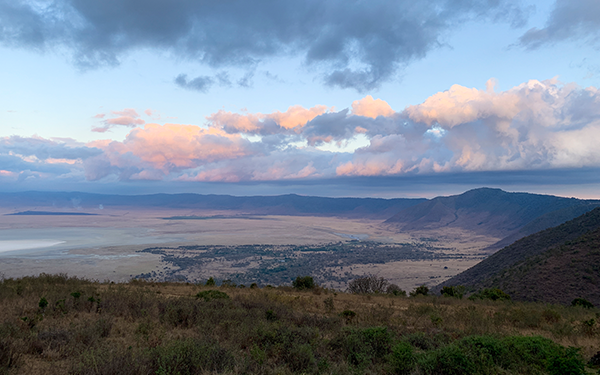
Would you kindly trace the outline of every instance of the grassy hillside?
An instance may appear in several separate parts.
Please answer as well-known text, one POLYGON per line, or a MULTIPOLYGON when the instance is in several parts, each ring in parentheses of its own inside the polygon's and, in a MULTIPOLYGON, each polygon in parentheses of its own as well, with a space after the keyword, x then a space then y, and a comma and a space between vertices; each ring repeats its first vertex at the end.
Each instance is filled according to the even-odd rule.
POLYGON ((179 283, 152 283, 136 281, 128 284, 99 283, 63 276, 43 275, 35 278, 9 279, 0 281, 0 373, 15 374, 389 374, 583 374, 585 364, 600 351, 600 330, 595 323, 600 310, 524 303, 472 301, 446 297, 377 295, 354 295, 318 288, 302 291, 290 287, 256 288, 211 287, 179 283))
POLYGON ((499 189, 481 188, 468 191, 460 195, 435 198, 404 209, 385 222, 397 226, 402 230, 433 229, 447 227, 458 227, 479 233, 501 237, 518 234, 519 230, 535 220, 545 215, 544 219, 534 224, 535 228, 559 224, 576 216, 579 211, 571 211, 567 209, 599 202, 595 201, 584 201, 573 198, 565 198, 553 196, 524 193, 509 193, 499 189))
POLYGON ((600 207, 577 218, 557 226, 526 237, 501 250, 474 266, 444 283, 446 285, 463 285, 472 290, 488 287, 497 287, 507 292, 515 299, 569 304, 574 297, 582 297, 600 305, 600 207))

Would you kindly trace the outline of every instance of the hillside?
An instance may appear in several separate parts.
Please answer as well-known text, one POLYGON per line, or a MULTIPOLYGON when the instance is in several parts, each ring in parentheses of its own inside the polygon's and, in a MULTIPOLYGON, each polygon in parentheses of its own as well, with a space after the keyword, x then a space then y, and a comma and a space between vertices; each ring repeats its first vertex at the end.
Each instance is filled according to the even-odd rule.
POLYGON ((138 208, 174 208, 242 211, 251 214, 286 215, 307 215, 365 217, 385 219, 406 208, 422 202, 427 199, 410 199, 348 198, 335 198, 302 196, 294 194, 275 196, 252 196, 242 197, 226 195, 172 194, 131 195, 111 195, 74 192, 22 192, 18 193, 0 193, 0 207, 12 208, 20 212, 20 207, 34 207, 38 208, 51 207, 63 210, 67 208, 74 209, 95 209, 101 206, 107 208, 127 207, 138 208))
POLYGON ((510 294, 514 299, 569 304, 575 297, 582 297, 600 305, 600 207, 577 218, 557 226, 526 237, 499 251, 481 262, 444 283, 446 285, 465 285, 470 291, 488 287, 499 288, 510 294))
POLYGON ((494 236, 502 238, 511 236, 515 239, 528 234, 528 230, 538 230, 559 224, 595 207, 600 202, 525 193, 509 193, 499 189, 481 188, 468 191, 459 195, 435 198, 404 209, 386 221, 386 223, 395 226, 400 230, 405 231, 424 229, 437 229, 446 227, 467 229, 476 233, 494 236), (531 224, 531 228, 526 228, 527 224, 531 224))
POLYGON ((429 375, 452 374, 581 374, 586 371, 598 371, 583 366, 600 350, 600 330, 585 324, 596 317, 598 309, 571 308, 532 303, 515 305, 509 302, 470 301, 465 299, 430 296, 407 297, 400 294, 352 294, 325 289, 305 282, 302 289, 285 286, 276 287, 253 285, 243 288, 231 284, 218 286, 186 283, 157 283, 134 280, 126 284, 101 283, 58 275, 42 275, 38 277, 0 279, 0 373, 36 375, 81 374, 99 375, 186 374, 320 374, 324 375, 383 374, 416 374, 429 375))

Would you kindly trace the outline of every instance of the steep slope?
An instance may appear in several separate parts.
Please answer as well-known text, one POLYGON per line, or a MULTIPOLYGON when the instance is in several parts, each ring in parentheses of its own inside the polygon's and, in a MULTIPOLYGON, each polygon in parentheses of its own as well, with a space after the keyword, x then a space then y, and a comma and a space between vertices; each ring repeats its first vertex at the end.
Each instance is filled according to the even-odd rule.
POLYGON ((596 304, 600 304, 600 207, 589 212, 573 220, 526 237, 501 250, 469 269, 449 280, 443 285, 465 285, 470 291, 488 287, 500 288, 517 300, 540 301, 566 304, 578 297, 586 298, 596 304))
POLYGON ((600 203, 585 201, 581 204, 550 212, 538 217, 513 234, 506 237, 500 241, 488 247, 488 250, 497 250, 505 247, 524 237, 561 224, 578 217, 592 210, 600 205, 600 203))
POLYGON ((413 205, 426 201, 426 199, 387 199, 365 198, 334 198, 303 196, 293 194, 276 196, 257 196, 243 197, 224 195, 179 194, 125 195, 110 195, 73 192, 24 192, 20 193, 0 193, 0 206, 19 210, 19 207, 52 207, 60 209, 67 208, 80 208, 85 209, 96 208, 100 205, 105 207, 172 208, 224 210, 234 210, 254 214, 344 216, 385 219, 397 212, 413 205))
MULTIPOLYGON (((467 229, 478 233, 500 237, 504 237, 516 234, 522 228, 543 215, 551 214, 544 222, 555 223, 552 212, 556 212, 577 206, 587 205, 594 201, 585 201, 573 198, 565 198, 553 196, 524 193, 509 193, 499 189, 481 188, 468 191, 460 195, 444 197, 438 197, 403 210, 386 221, 386 223, 396 226, 399 230, 406 231, 422 229, 436 229, 446 227, 453 227, 467 229)), ((572 218, 567 215, 562 215, 565 220, 572 218)))

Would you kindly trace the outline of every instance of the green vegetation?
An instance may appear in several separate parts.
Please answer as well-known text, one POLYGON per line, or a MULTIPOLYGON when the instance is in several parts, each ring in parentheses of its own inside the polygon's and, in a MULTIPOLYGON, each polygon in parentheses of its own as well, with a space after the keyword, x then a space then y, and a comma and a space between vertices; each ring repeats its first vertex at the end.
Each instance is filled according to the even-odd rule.
POLYGON ((203 291, 199 292, 196 296, 196 298, 201 299, 202 299, 206 302, 217 299, 229 299, 229 295, 223 292, 215 290, 206 290, 208 291, 203 291))
POLYGON ((429 292, 429 288, 427 286, 423 285, 416 287, 412 292, 411 290, 410 295, 411 297, 422 296, 427 296, 429 292))
MULTIPOLYGON (((267 245, 263 244, 231 246, 203 245, 172 247, 157 247, 144 249, 140 252, 160 255, 163 261, 173 266, 139 275, 135 278, 157 281, 172 281, 203 282, 210 275, 203 272, 215 262, 223 262, 240 271, 221 276, 228 278, 232 283, 248 285, 255 283, 262 285, 279 285, 292 283, 298 275, 311 275, 317 283, 322 285, 326 282, 335 283, 344 285, 356 276, 348 268, 361 264, 381 264, 394 261, 408 260, 458 259, 465 258, 466 254, 443 252, 439 250, 448 250, 439 244, 423 243, 400 243, 392 244, 386 243, 350 241, 313 245, 267 245)), ((379 293, 386 293, 385 288, 379 293)))
POLYGON ((407 298, 390 293, 350 294, 318 288, 300 290, 292 287, 258 288, 207 287, 199 284, 149 282, 134 280, 127 284, 100 283, 59 275, 0 280, 0 374, 324 374, 584 374, 586 364, 597 367, 600 331, 596 322, 600 310, 507 301, 470 300, 418 294, 419 298, 407 298))
POLYGON ((594 306, 592 303, 583 298, 575 298, 571 303, 572 306, 580 306, 586 308, 593 308, 594 306))
POLYGON ((486 288, 479 292, 471 295, 469 298, 471 300, 482 299, 480 300, 488 299, 494 301, 498 301, 498 300, 502 301, 511 299, 510 295, 509 295, 501 290, 496 288, 486 288))
POLYGON ((292 285, 295 289, 300 290, 305 290, 314 289, 316 285, 314 282, 314 279, 310 276, 306 276, 302 277, 298 276, 292 283, 292 285))
POLYGON ((441 291, 441 295, 447 297, 452 297, 460 299, 462 299, 465 293, 466 288, 463 286, 444 286, 441 291))

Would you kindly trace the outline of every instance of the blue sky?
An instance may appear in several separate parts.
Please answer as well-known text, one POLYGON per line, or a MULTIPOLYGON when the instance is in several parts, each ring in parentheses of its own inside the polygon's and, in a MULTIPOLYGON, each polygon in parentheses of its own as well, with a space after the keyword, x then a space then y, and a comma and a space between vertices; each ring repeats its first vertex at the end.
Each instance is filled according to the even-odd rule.
POLYGON ((242 194, 273 194, 292 193, 338 196, 429 196, 454 193, 483 185, 561 195, 598 198, 600 157, 600 94, 596 89, 600 84, 600 3, 596 1, 405 1, 199 1, 129 0, 94 2, 72 0, 0 1, 0 83, 0 190, 80 190, 116 193, 197 191, 242 194), (522 179, 523 174, 545 178, 522 179))

